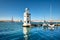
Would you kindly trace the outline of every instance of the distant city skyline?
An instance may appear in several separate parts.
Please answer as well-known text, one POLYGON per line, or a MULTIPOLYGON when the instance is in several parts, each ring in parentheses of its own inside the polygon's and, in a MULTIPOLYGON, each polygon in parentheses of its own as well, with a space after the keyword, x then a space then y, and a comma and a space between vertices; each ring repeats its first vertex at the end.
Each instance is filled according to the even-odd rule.
POLYGON ((53 20, 60 20, 60 0, 0 0, 0 20, 11 20, 13 15, 14 20, 21 20, 19 19, 23 20, 23 16, 24 14, 25 8, 29 8, 30 10, 31 16, 31 20, 45 20, 43 19, 48 20, 50 20, 50 4, 52 4, 52 14, 51 15, 53 20))

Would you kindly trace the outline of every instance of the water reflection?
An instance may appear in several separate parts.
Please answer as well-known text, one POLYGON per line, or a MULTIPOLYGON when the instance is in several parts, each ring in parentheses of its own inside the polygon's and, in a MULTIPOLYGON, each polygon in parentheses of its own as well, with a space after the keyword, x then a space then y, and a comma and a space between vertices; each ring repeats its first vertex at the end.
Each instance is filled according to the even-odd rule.
POLYGON ((27 40, 28 40, 29 32, 30 32, 30 28, 28 27, 23 27, 24 39, 27 40))
POLYGON ((41 27, 36 27, 30 28, 26 27, 27 29, 26 35, 24 36, 28 35, 27 36, 26 38, 25 36, 25 40, 30 40, 37 39, 35 40, 39 39, 37 40, 44 40, 44 39, 48 40, 49 37, 49 40, 51 39, 52 40, 56 40, 54 39, 55 33, 54 35, 54 30, 57 30, 58 28, 58 26, 54 26, 53 28, 46 26, 39 26, 41 27), (49 30, 50 30, 50 31, 49 32, 49 30), (40 36, 40 39, 39 38, 40 36), (48 38, 47 39, 47 37, 48 37, 48 38))

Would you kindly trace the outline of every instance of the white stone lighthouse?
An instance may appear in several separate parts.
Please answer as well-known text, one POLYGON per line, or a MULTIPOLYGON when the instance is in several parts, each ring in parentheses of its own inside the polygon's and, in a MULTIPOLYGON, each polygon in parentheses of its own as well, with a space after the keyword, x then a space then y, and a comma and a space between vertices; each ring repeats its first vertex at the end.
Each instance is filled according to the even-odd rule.
POLYGON ((29 27, 30 25, 31 27, 31 20, 30 16, 31 14, 29 12, 29 8, 26 8, 24 14, 24 19, 23 26, 29 27))

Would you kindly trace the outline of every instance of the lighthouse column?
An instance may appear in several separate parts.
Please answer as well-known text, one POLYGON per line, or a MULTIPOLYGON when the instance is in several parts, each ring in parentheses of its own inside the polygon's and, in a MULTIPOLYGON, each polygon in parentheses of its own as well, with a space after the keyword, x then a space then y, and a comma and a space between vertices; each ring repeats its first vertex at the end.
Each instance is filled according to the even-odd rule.
POLYGON ((31 21, 30 17, 31 13, 30 15, 29 10, 30 9, 26 8, 24 14, 24 19, 23 26, 26 27, 30 27, 31 25, 31 21))

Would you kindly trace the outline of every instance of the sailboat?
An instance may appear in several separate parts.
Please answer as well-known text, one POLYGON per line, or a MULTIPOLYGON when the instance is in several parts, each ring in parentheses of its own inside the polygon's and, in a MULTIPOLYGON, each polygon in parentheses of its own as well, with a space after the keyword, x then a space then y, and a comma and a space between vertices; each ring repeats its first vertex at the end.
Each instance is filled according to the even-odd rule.
POLYGON ((52 17, 51 13, 52 15, 52 5, 50 3, 50 16, 51 18, 49 24, 48 23, 49 29, 54 29, 55 24, 53 22, 52 17))
POLYGON ((47 26, 46 21, 44 16, 43 26, 47 26))

